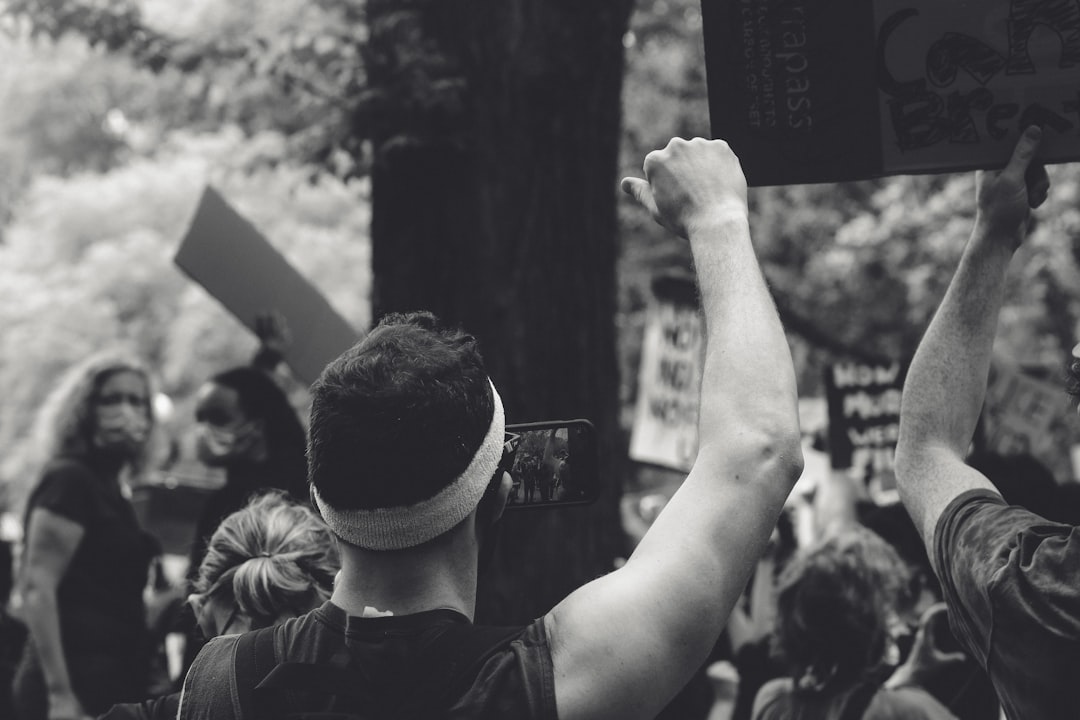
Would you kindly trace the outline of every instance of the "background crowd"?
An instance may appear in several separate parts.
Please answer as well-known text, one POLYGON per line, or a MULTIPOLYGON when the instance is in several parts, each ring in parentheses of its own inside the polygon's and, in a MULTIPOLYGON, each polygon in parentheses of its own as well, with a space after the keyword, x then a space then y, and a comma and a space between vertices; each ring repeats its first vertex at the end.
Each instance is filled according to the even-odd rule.
MULTIPOLYGON (((154 427, 151 375, 140 361, 111 354, 98 355, 71 369, 43 407, 38 427, 49 453, 26 509, 26 538, 5 571, 7 606, 0 624, 5 712, 20 718, 69 717, 149 718, 175 716, 179 680, 206 638, 261 627, 303 614, 327 598, 337 569, 334 539, 306 501, 303 429, 273 375, 281 342, 281 327, 267 324, 256 366, 231 368, 212 377, 198 393, 199 460, 226 469, 224 486, 208 496, 192 530, 188 580, 171 584, 151 571, 163 551, 158 540, 140 527, 130 503, 130 483, 143 468, 154 427), (10 593, 18 571, 18 593, 10 593)), ((987 676, 959 646, 946 623, 942 592, 913 523, 901 504, 879 505, 869 499, 861 474, 840 470, 821 478, 811 494, 792 494, 753 577, 707 662, 659 718, 791 718, 793 697, 812 700, 800 710, 821 717, 860 717, 855 707, 892 717, 998 719, 1001 711, 987 676)), ((1034 510, 1053 522, 1080 524, 1080 496, 1072 485, 1060 483, 1033 457, 980 452, 967 461, 990 478, 1009 502, 1034 510)), ((662 508, 666 497, 653 495, 623 501, 628 555, 662 508)))

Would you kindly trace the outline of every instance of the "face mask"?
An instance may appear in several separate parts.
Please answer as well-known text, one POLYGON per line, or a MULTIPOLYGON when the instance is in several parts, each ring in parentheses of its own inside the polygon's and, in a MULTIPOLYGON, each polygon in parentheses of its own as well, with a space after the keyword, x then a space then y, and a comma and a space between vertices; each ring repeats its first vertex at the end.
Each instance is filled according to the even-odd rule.
POLYGON ((141 448, 149 435, 150 423, 144 409, 127 404, 114 405, 97 408, 97 418, 94 445, 103 449, 123 449, 134 452, 141 448))
POLYGON ((201 422, 198 428, 197 447, 199 458, 204 464, 214 467, 226 464, 230 461, 244 457, 250 452, 258 437, 254 423, 249 422, 231 426, 219 426, 201 422))

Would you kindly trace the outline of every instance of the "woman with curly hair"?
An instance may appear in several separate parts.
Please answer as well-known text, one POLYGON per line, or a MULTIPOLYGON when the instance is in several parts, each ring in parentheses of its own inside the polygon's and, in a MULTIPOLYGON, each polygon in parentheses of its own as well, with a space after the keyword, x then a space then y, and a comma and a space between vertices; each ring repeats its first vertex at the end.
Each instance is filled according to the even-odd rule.
MULTIPOLYGON (((340 566, 335 539, 321 518, 308 506, 291 499, 280 491, 268 491, 225 519, 211 537, 194 585, 196 590, 188 599, 200 628, 206 638, 244 632, 274 625, 304 614, 327 601, 331 595, 334 578, 340 566)), ((151 720, 177 717, 179 693, 138 704, 116 706, 101 720, 151 720)))
POLYGON ((46 401, 34 430, 46 461, 26 506, 24 544, 19 575, 18 609, 30 633, 13 685, 16 715, 23 720, 78 718, 104 711, 114 703, 144 696, 149 647, 143 599, 149 564, 158 544, 140 526, 122 485, 122 475, 140 470, 146 462, 153 420, 149 374, 139 362, 119 354, 95 355, 69 371, 46 401))
POLYGON ((911 600, 906 595, 910 588, 908 568, 889 544, 867 529, 855 528, 839 533, 793 561, 781 576, 778 597, 776 643, 791 676, 770 681, 760 689, 754 703, 753 720, 882 720, 896 718, 943 720, 955 718, 949 711, 922 688, 911 686, 884 689, 883 684, 899 657, 890 632, 911 600))

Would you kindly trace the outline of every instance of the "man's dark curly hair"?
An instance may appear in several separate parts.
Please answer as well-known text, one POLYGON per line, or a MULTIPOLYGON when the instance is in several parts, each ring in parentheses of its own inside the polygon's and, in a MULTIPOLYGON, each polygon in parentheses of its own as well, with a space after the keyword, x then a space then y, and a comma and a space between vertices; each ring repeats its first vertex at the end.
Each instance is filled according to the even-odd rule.
POLYGON ((859 527, 834 536, 796 559, 787 567, 780 580, 776 642, 793 678, 797 681, 809 676, 816 678, 822 691, 849 686, 877 669, 882 661, 888 642, 888 623, 898 597, 907 589, 909 570, 891 546, 871 531, 859 527))
POLYGON ((494 410, 491 388, 475 338, 459 329, 445 327, 432 313, 389 314, 361 341, 327 366, 313 386, 308 452, 309 479, 325 502, 340 510, 407 506, 435 495, 465 471, 487 433, 494 410))

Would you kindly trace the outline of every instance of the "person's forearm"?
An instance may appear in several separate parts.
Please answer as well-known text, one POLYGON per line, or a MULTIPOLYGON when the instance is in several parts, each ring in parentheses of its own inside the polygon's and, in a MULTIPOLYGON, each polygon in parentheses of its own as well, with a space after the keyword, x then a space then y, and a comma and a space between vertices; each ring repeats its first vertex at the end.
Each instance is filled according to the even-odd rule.
POLYGON ((858 524, 858 520, 856 507, 860 497, 858 489, 850 474, 850 468, 831 468, 827 474, 819 480, 812 498, 814 536, 817 541, 832 536, 858 524))
POLYGON ((55 698, 75 698, 72 687, 62 644, 56 593, 54 589, 30 587, 24 593, 24 613, 30 635, 39 658, 50 703, 55 698))
POLYGON ((912 361, 903 390, 898 452, 903 455, 929 447, 945 447, 959 457, 965 455, 975 429, 984 399, 998 317, 1003 297, 1004 278, 1017 240, 997 236, 978 219, 974 230, 941 306, 932 321, 912 361))
POLYGON ((700 440, 704 446, 719 433, 734 429, 757 430, 798 440, 797 392, 790 350, 772 299, 766 287, 751 243, 746 211, 733 208, 709 227, 696 229, 690 235, 706 327, 706 349, 701 391, 700 440))

